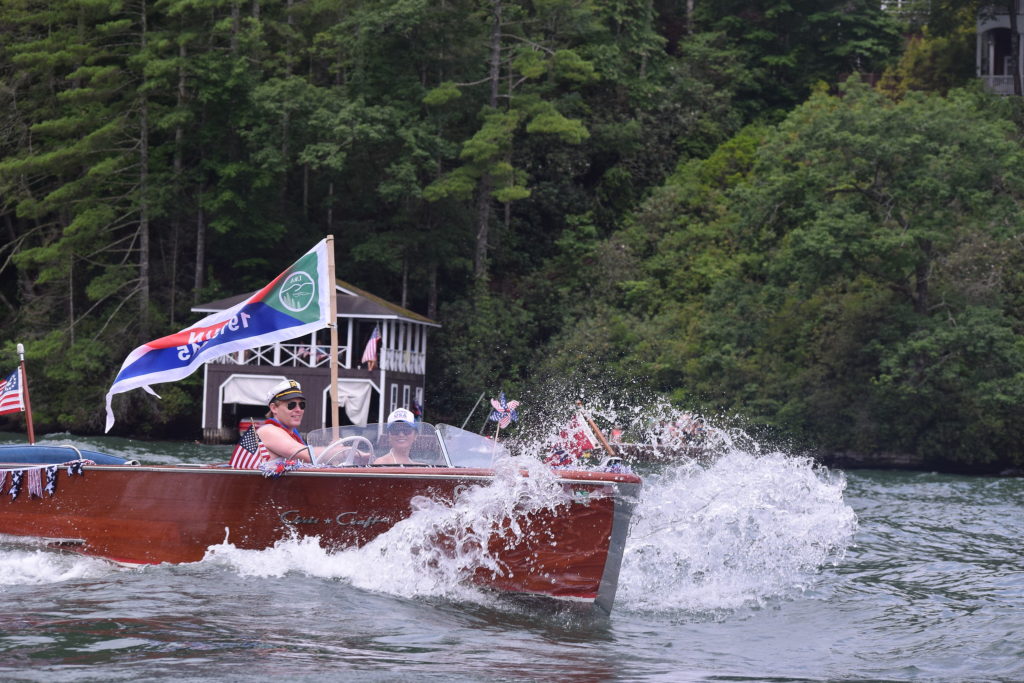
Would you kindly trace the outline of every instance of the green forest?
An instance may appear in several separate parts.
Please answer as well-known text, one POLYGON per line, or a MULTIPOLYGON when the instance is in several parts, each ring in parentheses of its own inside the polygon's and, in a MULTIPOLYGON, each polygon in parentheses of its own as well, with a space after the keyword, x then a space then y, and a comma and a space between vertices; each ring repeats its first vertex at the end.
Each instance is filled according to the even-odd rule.
MULTIPOLYGON (((15 343, 26 344, 36 425, 87 434, 102 431, 104 394, 130 349, 196 321, 191 305, 260 288, 326 234, 335 234, 338 277, 442 323, 432 338, 427 392, 430 421, 460 421, 483 390, 539 400, 550 387, 588 384, 612 395, 656 394, 704 415, 729 416, 802 448, 823 451, 915 453, 937 468, 997 469, 1024 465, 1024 119, 1019 97, 988 95, 975 75, 975 21, 989 3, 814 0, 1 0, 0 10, 0 346, 4 376, 16 365, 15 343)), ((199 424, 201 372, 185 381, 160 386, 161 401, 138 392, 118 415, 116 434, 195 439, 199 424)))

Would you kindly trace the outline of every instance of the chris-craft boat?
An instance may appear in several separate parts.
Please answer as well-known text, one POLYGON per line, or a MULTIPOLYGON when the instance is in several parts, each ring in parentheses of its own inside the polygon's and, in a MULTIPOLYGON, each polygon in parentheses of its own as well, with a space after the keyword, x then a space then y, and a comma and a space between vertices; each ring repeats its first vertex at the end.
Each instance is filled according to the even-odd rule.
MULTIPOLYGON (((27 445, 0 446, 0 492, 11 499, 0 506, 0 535, 41 538, 58 547, 132 564, 199 562, 209 547, 227 541, 242 549, 264 549, 285 538, 316 537, 327 550, 363 545, 412 514, 412 499, 422 496, 450 503, 469 487, 491 484, 495 477, 492 458, 501 450, 493 441, 451 426, 422 424, 411 456, 417 466, 372 466, 373 458, 386 451, 386 432, 375 424, 318 430, 307 437, 317 454, 317 466, 279 471, 234 469, 225 464, 148 465, 70 446, 27 445)), ((494 565, 476 569, 470 580, 499 590, 593 603, 607 613, 611 610, 631 515, 642 481, 628 472, 582 470, 556 472, 562 494, 556 502, 529 509, 514 506, 508 515, 481 531, 494 565)), ((451 538, 434 538, 438 547, 455 553, 451 538)))

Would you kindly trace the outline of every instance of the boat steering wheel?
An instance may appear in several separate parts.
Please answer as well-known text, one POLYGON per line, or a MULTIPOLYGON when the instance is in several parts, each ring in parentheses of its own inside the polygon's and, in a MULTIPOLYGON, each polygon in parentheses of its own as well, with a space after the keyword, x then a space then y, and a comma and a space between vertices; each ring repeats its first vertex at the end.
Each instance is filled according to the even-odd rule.
POLYGON ((316 465, 337 466, 356 466, 367 465, 372 461, 374 454, 373 444, 366 438, 361 436, 349 436, 337 440, 328 445, 316 458, 316 465))

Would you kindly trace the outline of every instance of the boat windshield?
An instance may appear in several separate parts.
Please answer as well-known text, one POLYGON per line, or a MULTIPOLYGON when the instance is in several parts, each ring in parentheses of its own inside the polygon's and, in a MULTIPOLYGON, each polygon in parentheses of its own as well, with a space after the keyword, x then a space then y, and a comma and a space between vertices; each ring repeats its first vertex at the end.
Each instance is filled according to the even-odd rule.
POLYGON ((443 442, 453 465, 459 467, 490 468, 498 457, 508 456, 508 451, 505 446, 481 435, 446 424, 439 424, 437 430, 443 442))
MULTIPOLYGON (((415 425, 410 445, 407 435, 389 433, 387 424, 371 423, 363 427, 352 425, 314 430, 307 435, 307 440, 313 451, 316 465, 342 467, 399 466, 425 466, 490 468, 495 457, 508 453, 505 448, 480 435, 445 424, 436 426, 421 422, 415 425)), ((409 426, 403 423, 399 431, 409 426)))

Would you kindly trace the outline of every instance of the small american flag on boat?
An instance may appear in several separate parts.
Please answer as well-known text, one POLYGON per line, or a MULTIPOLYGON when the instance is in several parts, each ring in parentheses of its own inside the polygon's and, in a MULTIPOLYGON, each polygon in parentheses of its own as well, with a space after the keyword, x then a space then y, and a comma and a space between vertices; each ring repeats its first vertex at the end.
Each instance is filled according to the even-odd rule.
POLYGON ((13 373, 0 384, 0 414, 4 414, 16 412, 23 412, 25 408, 22 390, 21 379, 21 372, 20 367, 15 369, 13 373))
POLYGON ((230 466, 239 469, 258 469, 259 463, 270 455, 260 440, 253 426, 250 426, 240 439, 231 457, 230 466))

